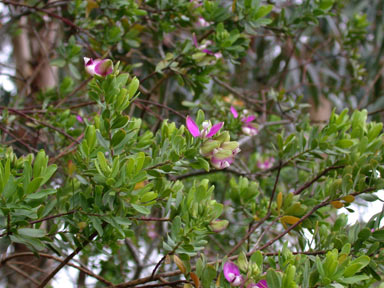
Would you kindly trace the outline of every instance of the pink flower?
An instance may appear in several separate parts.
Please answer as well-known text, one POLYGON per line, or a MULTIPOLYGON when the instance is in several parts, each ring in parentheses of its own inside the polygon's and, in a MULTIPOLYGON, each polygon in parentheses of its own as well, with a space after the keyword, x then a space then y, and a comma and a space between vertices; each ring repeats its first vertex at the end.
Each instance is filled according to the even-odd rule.
POLYGON ((223 270, 224 276, 226 279, 231 285, 232 286, 239 286, 242 284, 243 280, 243 278, 241 274, 240 273, 238 266, 232 262, 225 262, 223 270))
POLYGON ((217 52, 215 53, 208 49, 206 49, 214 43, 210 40, 203 41, 205 42, 199 46, 195 33, 193 33, 192 36, 192 40, 194 44, 195 47, 199 50, 209 55, 211 55, 218 59, 222 58, 222 54, 221 52, 217 52))
POLYGON ((232 156, 227 158, 221 159, 217 158, 216 159, 214 155, 211 159, 211 165, 217 169, 224 169, 228 167, 234 162, 234 158, 232 156))
MULTIPOLYGON (((257 124, 253 123, 252 123, 256 118, 256 116, 252 115, 250 116, 244 117, 240 120, 244 123, 242 126, 242 130, 244 134, 251 136, 257 135, 259 131, 258 130, 257 124)), ((231 106, 230 110, 234 118, 238 118, 240 116, 239 115, 236 109, 232 106, 231 106)), ((247 111, 245 110, 244 109, 243 114, 247 114, 247 111)))
POLYGON ((238 116, 239 116, 237 111, 232 105, 230 109, 230 110, 233 115, 234 118, 238 118, 238 116))
POLYGON ((84 123, 84 122, 83 118, 79 115, 77 115, 76 118, 78 122, 83 123, 84 123))
POLYGON ((209 22, 204 19, 203 17, 199 16, 198 19, 197 24, 199 25, 196 25, 203 28, 205 27, 209 27, 212 23, 209 22))
POLYGON ((272 157, 267 158, 266 160, 262 161, 258 161, 257 164, 258 168, 264 170, 266 170, 272 168, 273 165, 275 161, 276 160, 272 157))
POLYGON ((194 2, 194 6, 195 8, 199 7, 203 5, 203 1, 201 0, 190 0, 190 2, 194 2))
POLYGON ((190 116, 187 116, 186 121, 186 125, 193 137, 209 138, 215 135, 222 127, 224 123, 225 122, 220 122, 212 126, 210 122, 205 120, 202 124, 202 129, 200 130, 196 123, 193 120, 190 116))
POLYGON ((247 288, 268 288, 267 282, 266 280, 262 280, 257 283, 258 284, 252 283, 247 286, 247 288))
POLYGON ((112 73, 113 71, 113 62, 109 59, 93 59, 85 57, 84 58, 85 66, 85 70, 92 76, 96 75, 104 77, 112 73))

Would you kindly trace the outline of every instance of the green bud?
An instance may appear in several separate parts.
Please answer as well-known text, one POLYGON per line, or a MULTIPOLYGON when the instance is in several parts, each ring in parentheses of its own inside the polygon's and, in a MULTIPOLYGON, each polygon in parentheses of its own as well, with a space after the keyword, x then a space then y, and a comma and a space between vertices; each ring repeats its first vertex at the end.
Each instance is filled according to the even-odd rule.
POLYGON ((213 231, 218 233, 223 231, 228 227, 229 221, 227 220, 213 220, 209 225, 209 226, 212 230, 213 231))
POLYGON ((220 147, 221 142, 216 140, 212 140, 210 139, 206 141, 205 141, 200 148, 200 152, 203 156, 207 156, 215 149, 220 147))
POLYGON ((232 156, 232 150, 227 150, 220 148, 218 149, 217 150, 213 152, 213 157, 219 160, 222 160, 232 156))
POLYGON ((230 141, 232 142, 226 142, 222 143, 221 148, 225 149, 226 150, 232 150, 232 151, 239 147, 239 143, 235 141, 230 141))
POLYGON ((215 137, 214 138, 214 139, 223 143, 223 142, 227 142, 230 141, 230 137, 229 132, 225 131, 221 133, 215 137))

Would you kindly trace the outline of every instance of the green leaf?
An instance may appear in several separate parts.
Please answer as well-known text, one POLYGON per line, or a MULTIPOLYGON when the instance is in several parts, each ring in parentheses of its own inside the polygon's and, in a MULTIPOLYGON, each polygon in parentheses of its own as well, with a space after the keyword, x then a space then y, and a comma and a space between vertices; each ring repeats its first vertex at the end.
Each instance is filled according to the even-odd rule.
POLYGON ((129 117, 127 116, 120 116, 118 117, 114 120, 112 124, 111 129, 115 129, 122 128, 126 126, 129 120, 129 117))
POLYGON ((273 269, 271 268, 269 268, 267 272, 267 278, 266 276, 267 283, 269 288, 281 288, 282 282, 281 276, 273 269))
POLYGON ((102 227, 102 223, 100 219, 97 217, 90 217, 91 223, 92 221, 93 226, 100 236, 103 236, 103 232, 104 232, 102 227))
POLYGON ((4 185, 4 189, 2 192, 3 197, 7 200, 11 198, 16 192, 17 187, 16 182, 13 176, 11 175, 8 180, 5 186, 4 185))
POLYGON ((382 242, 384 242, 384 230, 376 230, 378 231, 374 231, 372 234, 373 237, 378 240, 382 242))
POLYGON ((19 228, 17 231, 19 235, 24 236, 30 237, 33 238, 41 238, 46 236, 46 232, 45 231, 41 229, 25 228, 19 228))
POLYGON ((211 287, 211 283, 216 277, 217 273, 213 266, 209 265, 207 265, 204 270, 203 273, 201 281, 202 281, 202 287, 205 288, 209 288, 211 287))
POLYGON ((345 270, 344 274, 344 277, 350 277, 357 273, 358 272, 363 268, 368 265, 370 261, 370 257, 363 255, 352 261, 345 270))
POLYGON ((34 200, 43 198, 49 195, 54 194, 57 192, 55 189, 46 189, 39 191, 39 192, 27 195, 26 199, 29 200, 34 200))
POLYGON ((125 131, 121 129, 122 130, 118 130, 113 136, 111 140, 111 145, 114 147, 118 146, 125 137, 126 136, 126 132, 125 131))
POLYGON ((37 177, 30 182, 27 187, 26 194, 31 194, 37 191, 37 190, 41 185, 41 184, 43 181, 44 180, 43 177, 37 177))
POLYGON ((41 186, 45 184, 52 176, 56 171, 57 169, 57 165, 55 164, 48 166, 44 173, 44 175, 42 175, 43 179, 42 183, 39 185, 41 186))
POLYGON ((61 68, 65 66, 66 62, 65 59, 59 58, 58 58, 51 60, 50 63, 52 66, 56 66, 61 68))
POLYGON ((357 275, 355 276, 346 278, 342 278, 338 281, 341 282, 343 284, 354 284, 359 282, 362 281, 370 279, 370 277, 366 275, 357 275))
POLYGON ((150 214, 150 209, 146 207, 140 205, 132 204, 130 205, 138 212, 146 215, 150 214))
POLYGON ((130 99, 135 95, 137 90, 138 90, 140 83, 139 81, 135 76, 131 81, 128 87, 129 99, 130 99))
POLYGON ((69 64, 68 66, 70 71, 72 75, 75 79, 79 80, 81 79, 81 75, 79 71, 74 64, 70 63, 69 64))
POLYGON ((158 194, 152 191, 145 193, 141 198, 141 202, 145 203, 148 202, 155 200, 158 196, 158 194))

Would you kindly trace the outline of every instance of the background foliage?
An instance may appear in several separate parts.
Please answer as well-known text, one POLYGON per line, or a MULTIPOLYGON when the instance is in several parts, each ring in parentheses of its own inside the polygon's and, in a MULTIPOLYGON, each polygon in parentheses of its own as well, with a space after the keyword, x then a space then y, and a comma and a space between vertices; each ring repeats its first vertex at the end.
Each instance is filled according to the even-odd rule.
POLYGON ((3 46, 13 46, 13 54, 0 68, 13 81, 15 89, 8 91, 1 87, 0 210, 0 283, 6 287, 49 287, 59 271, 70 266, 79 270, 74 287, 84 287, 91 279, 96 287, 231 287, 223 272, 223 265, 232 260, 240 269, 245 287, 266 279, 269 287, 383 287, 384 232, 381 222, 384 212, 376 214, 366 223, 347 225, 352 203, 383 201, 374 193, 384 188, 382 67, 384 4, 381 0, 363 1, 345 0, 263 1, 255 0, 213 1, 153 0, 21 1, 4 1, 0 27, 3 46), (193 137, 185 125, 188 114, 202 130, 203 122, 225 123, 220 132, 211 138, 193 137), (114 71, 105 77, 86 73, 83 57, 113 60, 114 71), (229 160, 230 167, 217 170, 216 158, 229 160), (243 119, 256 116, 248 123, 243 119))

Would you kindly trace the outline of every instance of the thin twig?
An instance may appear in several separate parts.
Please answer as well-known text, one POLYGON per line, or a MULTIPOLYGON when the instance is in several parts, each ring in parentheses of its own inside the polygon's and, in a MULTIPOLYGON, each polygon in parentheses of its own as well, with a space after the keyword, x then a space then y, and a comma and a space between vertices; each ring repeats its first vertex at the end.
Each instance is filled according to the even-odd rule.
MULTIPOLYGON (((82 246, 78 247, 60 263, 47 277, 43 279, 43 280, 38 287, 39 288, 44 288, 49 282, 64 266, 68 264, 68 262, 74 258, 82 249, 86 246, 98 235, 97 231, 96 231, 90 235, 87 240, 85 240, 82 244, 82 246)), ((104 226, 107 224, 105 223, 104 222, 102 226, 104 226)))
POLYGON ((329 171, 338 169, 343 168, 346 166, 344 165, 341 165, 337 166, 332 166, 325 169, 315 177, 306 183, 295 191, 292 193, 295 195, 297 195, 301 193, 306 189, 309 187, 319 179, 323 176, 329 172, 329 171))
POLYGON ((17 267, 9 263, 6 263, 7 266, 13 270, 26 278, 30 281, 37 286, 39 285, 39 282, 28 274, 17 267))
MULTIPOLYGON (((91 271, 85 268, 69 262, 66 265, 77 269, 98 280, 111 287, 115 287, 112 285, 114 284, 100 276, 95 274, 91 271)), ((9 256, 0 260, 0 267, 10 260, 21 257, 36 257, 36 254, 33 252, 23 252, 19 253, 16 253, 9 256)), ((59 262, 63 262, 64 260, 49 254, 43 253, 38 253, 37 256, 45 258, 52 259, 59 262)))

